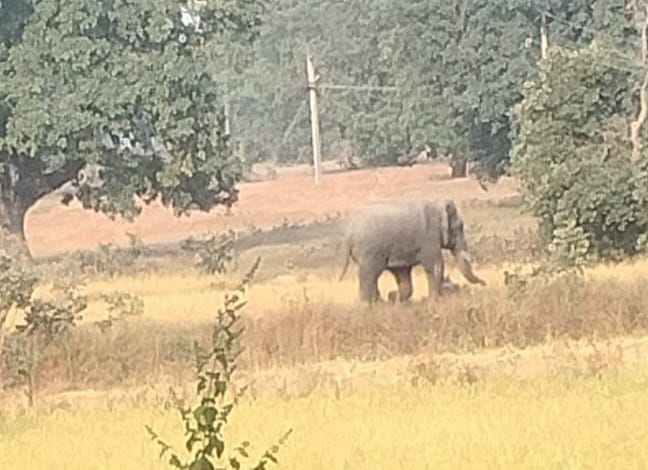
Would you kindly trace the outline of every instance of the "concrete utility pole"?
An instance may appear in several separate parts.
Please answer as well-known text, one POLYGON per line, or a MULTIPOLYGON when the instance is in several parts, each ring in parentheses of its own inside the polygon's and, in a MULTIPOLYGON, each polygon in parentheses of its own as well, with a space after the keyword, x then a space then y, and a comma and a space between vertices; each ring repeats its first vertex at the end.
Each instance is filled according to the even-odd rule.
POLYGON ((547 16, 544 11, 541 16, 540 34, 541 46, 541 58, 546 60, 548 49, 548 35, 547 20, 547 16))
POLYGON ((313 154, 314 176, 315 184, 319 184, 321 173, 321 145, 320 132, 319 111, 317 85, 320 77, 315 75, 315 69, 310 55, 308 55, 306 61, 308 85, 310 101, 310 109, 311 129, 313 154))
POLYGON ((225 135, 229 136, 231 135, 230 118, 230 108, 229 101, 226 97, 224 104, 224 116, 225 120, 224 125, 224 129, 225 135))

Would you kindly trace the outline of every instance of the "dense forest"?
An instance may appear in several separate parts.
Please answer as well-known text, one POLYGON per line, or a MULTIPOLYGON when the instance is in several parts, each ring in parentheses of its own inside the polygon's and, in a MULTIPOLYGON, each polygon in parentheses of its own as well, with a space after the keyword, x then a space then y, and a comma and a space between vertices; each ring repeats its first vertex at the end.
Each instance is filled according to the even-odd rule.
POLYGON ((321 89, 321 125, 325 157, 338 158, 347 151, 367 165, 388 165, 407 162, 429 145, 433 154, 477 161, 483 174, 494 176, 506 171, 511 148, 511 107, 522 99, 522 85, 537 69, 541 54, 541 26, 546 25, 549 44, 570 47, 586 46, 595 39, 611 41, 627 52, 638 45, 635 12, 620 1, 593 0, 562 1, 530 0, 511 2, 505 0, 405 1, 367 0, 348 2, 336 0, 315 1, 269 0, 255 51, 256 59, 231 90, 234 134, 244 145, 245 156, 252 160, 307 161, 311 157, 309 124, 304 63, 307 52, 312 53, 323 84, 387 87, 394 86, 398 90, 321 89))

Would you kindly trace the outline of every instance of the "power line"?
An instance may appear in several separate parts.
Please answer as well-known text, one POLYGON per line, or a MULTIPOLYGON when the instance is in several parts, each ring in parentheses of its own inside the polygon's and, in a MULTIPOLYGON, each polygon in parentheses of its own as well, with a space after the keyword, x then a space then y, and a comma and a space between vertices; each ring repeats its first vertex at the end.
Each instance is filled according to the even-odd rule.
POLYGON ((400 89, 395 86, 381 86, 359 85, 337 85, 333 84, 329 85, 323 84, 318 87, 322 89, 347 90, 356 90, 379 91, 397 91, 400 89))

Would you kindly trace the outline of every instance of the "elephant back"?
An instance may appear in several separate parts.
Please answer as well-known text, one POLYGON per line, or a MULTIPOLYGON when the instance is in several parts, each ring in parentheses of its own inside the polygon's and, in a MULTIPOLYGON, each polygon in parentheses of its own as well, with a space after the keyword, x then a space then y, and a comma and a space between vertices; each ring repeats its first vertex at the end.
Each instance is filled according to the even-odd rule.
POLYGON ((362 208, 351 216, 347 229, 347 235, 357 242, 371 243, 375 245, 389 245, 409 243, 418 243, 420 237, 424 235, 425 223, 423 204, 419 203, 391 203, 389 204, 375 204, 362 208))

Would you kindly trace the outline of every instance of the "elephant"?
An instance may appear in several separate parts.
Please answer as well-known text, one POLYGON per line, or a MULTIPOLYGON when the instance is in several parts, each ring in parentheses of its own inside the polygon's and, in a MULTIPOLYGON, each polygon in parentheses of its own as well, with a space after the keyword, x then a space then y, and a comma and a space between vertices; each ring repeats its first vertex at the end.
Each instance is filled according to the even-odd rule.
POLYGON ((457 268, 470 283, 483 285, 487 284, 474 273, 464 234, 464 223, 452 199, 403 202, 369 205, 359 210, 349 218, 342 244, 342 250, 345 257, 345 263, 339 280, 343 280, 352 259, 358 266, 359 288, 360 301, 372 303, 380 300, 377 282, 384 269, 390 271, 397 281, 399 302, 409 301, 413 293, 411 273, 415 266, 422 265, 426 273, 428 282, 428 299, 441 296, 444 273, 443 249, 450 250, 457 261, 457 268))

